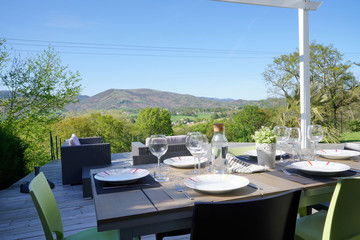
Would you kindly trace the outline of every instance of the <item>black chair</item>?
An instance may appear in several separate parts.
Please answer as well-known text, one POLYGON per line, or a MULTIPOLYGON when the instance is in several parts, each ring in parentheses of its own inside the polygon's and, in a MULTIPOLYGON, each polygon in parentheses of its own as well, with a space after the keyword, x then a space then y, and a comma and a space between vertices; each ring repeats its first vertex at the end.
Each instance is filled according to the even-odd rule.
POLYGON ((298 207, 301 191, 300 189, 296 189, 273 196, 256 199, 232 202, 197 202, 194 207, 193 214, 193 218, 191 234, 191 240, 231 239, 260 240, 290 240, 294 238, 298 207))

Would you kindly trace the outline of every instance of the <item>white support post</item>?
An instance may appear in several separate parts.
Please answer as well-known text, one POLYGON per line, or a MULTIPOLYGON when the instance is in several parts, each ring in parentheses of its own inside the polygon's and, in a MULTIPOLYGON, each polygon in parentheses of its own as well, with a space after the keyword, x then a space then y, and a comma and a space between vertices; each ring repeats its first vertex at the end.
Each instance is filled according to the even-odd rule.
POLYGON ((299 29, 299 46, 300 68, 300 98, 301 120, 301 131, 302 137, 301 144, 301 148, 309 148, 309 142, 306 136, 307 126, 311 125, 311 117, 310 94, 310 59, 309 36, 309 10, 305 9, 298 9, 299 29))

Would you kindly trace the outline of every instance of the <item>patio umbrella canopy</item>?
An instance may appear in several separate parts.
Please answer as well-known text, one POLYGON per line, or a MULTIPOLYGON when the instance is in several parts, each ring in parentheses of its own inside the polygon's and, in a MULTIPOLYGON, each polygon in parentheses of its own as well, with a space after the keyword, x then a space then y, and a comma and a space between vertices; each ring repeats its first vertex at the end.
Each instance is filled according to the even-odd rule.
MULTIPOLYGON (((310 91, 310 85, 309 70, 310 66, 309 31, 309 10, 317 10, 323 2, 316 1, 302 0, 215 0, 220 1, 237 3, 257 5, 287 8, 298 9, 299 29, 299 45, 300 67, 300 97, 301 119, 301 132, 302 136, 306 136, 307 126, 311 125, 311 120, 310 91)), ((310 144, 306 137, 303 137, 301 143, 301 148, 306 148, 310 144)))

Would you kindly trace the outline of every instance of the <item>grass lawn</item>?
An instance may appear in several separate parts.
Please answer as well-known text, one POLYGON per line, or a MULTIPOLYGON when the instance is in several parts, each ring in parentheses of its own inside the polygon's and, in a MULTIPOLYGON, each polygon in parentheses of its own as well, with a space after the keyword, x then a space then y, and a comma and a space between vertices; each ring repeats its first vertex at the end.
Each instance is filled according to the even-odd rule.
POLYGON ((342 135, 342 137, 340 141, 343 142, 351 142, 360 141, 360 132, 344 132, 342 135))

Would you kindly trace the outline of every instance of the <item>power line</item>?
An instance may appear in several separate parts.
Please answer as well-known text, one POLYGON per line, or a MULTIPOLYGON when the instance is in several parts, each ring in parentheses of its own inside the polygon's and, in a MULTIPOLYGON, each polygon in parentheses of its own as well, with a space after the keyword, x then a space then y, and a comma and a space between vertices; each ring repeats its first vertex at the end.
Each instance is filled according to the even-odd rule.
MULTIPOLYGON (((107 56, 105 55, 112 56, 124 56, 145 57, 158 57, 187 58, 216 58, 237 59, 256 59, 263 58, 265 57, 259 56, 241 56, 243 57, 237 56, 211 56, 191 55, 171 55, 151 54, 137 54, 117 53, 105 53, 85 52, 68 52, 60 51, 58 53, 63 54, 67 54, 88 55, 102 55, 107 56)), ((14 49, 15 51, 20 52, 31 52, 35 53, 42 52, 44 51, 38 50, 32 50, 14 49)))
MULTIPOLYGON (((80 50, 85 49, 97 50, 126 51, 127 53, 121 52, 120 53, 116 52, 90 52, 58 51, 59 53, 66 54, 89 55, 127 56, 148 57, 166 57, 199 58, 227 58, 231 59, 242 58, 267 58, 276 55, 284 54, 284 52, 268 51, 237 50, 221 49, 199 48, 171 47, 159 46, 137 45, 116 44, 100 43, 75 42, 67 41, 33 40, 35 39, 6 38, 7 42, 4 43, 8 45, 22 46, 45 47, 49 46, 56 48, 67 48, 80 50), (145 52, 141 54, 133 53, 128 53, 129 51, 139 52, 140 51, 145 52), (203 55, 192 55, 192 53, 210 54, 205 56, 203 55), (159 52, 159 54, 151 54, 146 52, 159 52), (176 53, 176 55, 162 54, 163 53, 176 53), (178 53, 185 53, 188 55, 179 55, 178 53), (9 39, 12 42, 8 42, 9 39)), ((355 56, 360 55, 360 52, 348 52, 344 55, 350 55, 355 56)), ((42 52, 35 50, 28 50, 18 49, 19 52, 42 52)))
MULTIPOLYGON (((266 54, 271 55, 278 54, 278 52, 274 52, 254 51, 229 51, 231 50, 221 52, 218 50, 213 51, 207 50, 198 50, 194 49, 188 50, 180 50, 158 49, 142 49, 132 48, 110 47, 96 47, 78 46, 56 45, 51 45, 52 47, 61 48, 69 48, 88 49, 92 49, 111 50, 115 50, 136 51, 148 51, 169 52, 190 52, 215 54, 222 54, 220 53, 227 54, 266 54)), ((46 47, 50 45, 41 44, 37 44, 17 43, 7 43, 8 45, 27 46, 46 47)))
MULTIPOLYGON (((230 49, 218 49, 198 48, 194 48, 174 47, 156 46, 140 45, 136 45, 114 44, 96 43, 74 42, 55 41, 43 40, 24 39, 12 38, 6 38, 6 40, 18 41, 33 42, 37 42, 51 44, 59 44, 82 45, 88 45, 87 47, 83 46, 79 47, 86 48, 97 48, 93 46, 104 46, 108 48, 109 49, 114 49, 108 47, 119 47, 129 49, 144 49, 149 50, 158 49, 173 50, 196 51, 220 52, 225 53, 232 53, 237 52, 251 54, 280 54, 284 52, 266 51, 258 51, 248 50, 244 51, 244 50, 239 51, 239 50, 235 51, 230 49)), ((15 44, 25 44, 23 43, 12 43, 15 44)), ((62 46, 65 47, 72 47, 70 46, 62 46)))

